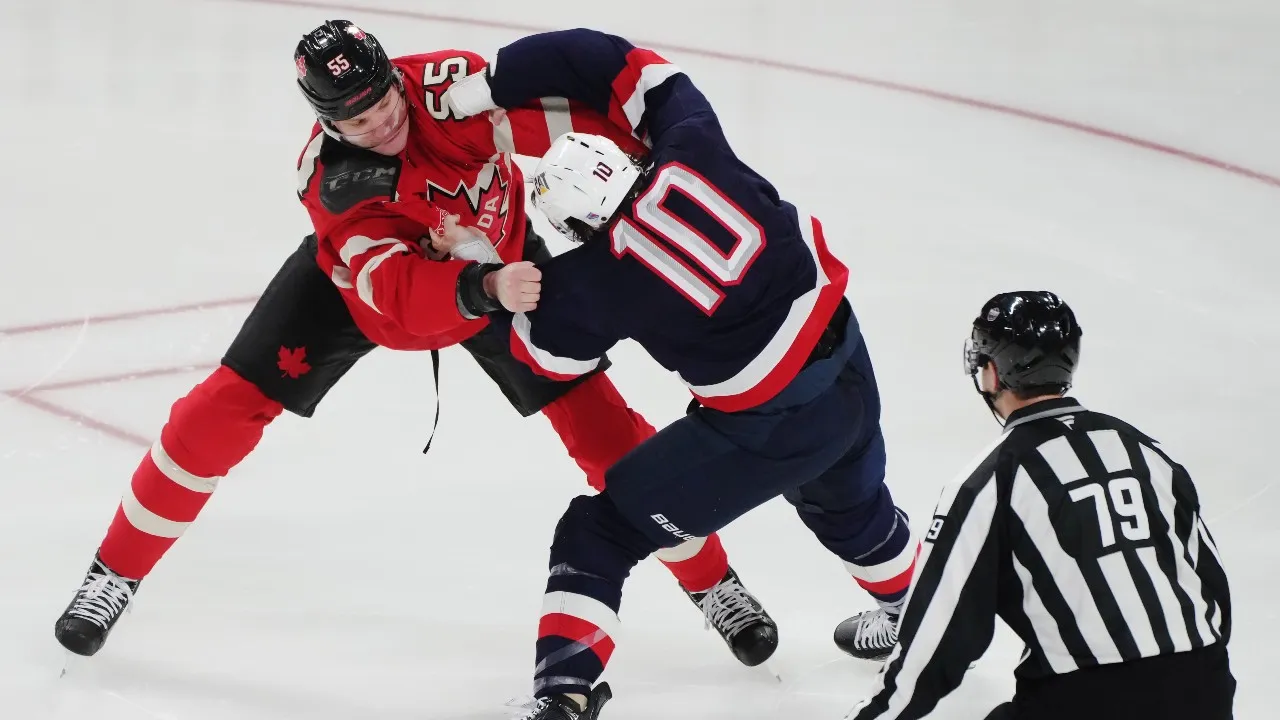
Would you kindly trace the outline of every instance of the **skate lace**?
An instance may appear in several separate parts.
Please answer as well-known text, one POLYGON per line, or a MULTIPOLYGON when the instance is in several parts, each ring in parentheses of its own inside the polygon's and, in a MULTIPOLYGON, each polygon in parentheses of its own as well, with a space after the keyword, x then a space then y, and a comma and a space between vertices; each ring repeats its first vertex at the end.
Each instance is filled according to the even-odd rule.
POLYGON ((714 624, 727 638, 731 638, 743 629, 758 619, 759 613, 752 598, 742 585, 731 581, 720 583, 707 592, 700 603, 706 619, 705 627, 709 628, 714 624))
POLYGON ((882 610, 872 612, 872 616, 859 625, 854 641, 857 646, 867 648, 878 648, 891 647, 897 642, 896 617, 882 610))
POLYGON ((88 574, 84 583, 77 595, 68 615, 85 619, 105 629, 115 617, 119 615, 132 599, 133 593, 132 588, 122 579, 112 573, 92 571, 88 574))

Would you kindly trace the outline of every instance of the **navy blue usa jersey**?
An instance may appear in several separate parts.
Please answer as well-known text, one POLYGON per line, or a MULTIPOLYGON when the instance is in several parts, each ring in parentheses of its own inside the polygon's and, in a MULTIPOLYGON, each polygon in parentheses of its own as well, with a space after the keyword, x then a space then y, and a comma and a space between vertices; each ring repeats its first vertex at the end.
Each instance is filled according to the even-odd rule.
POLYGON ((592 370, 603 353, 624 337, 637 341, 659 364, 676 373, 703 405, 726 411, 746 410, 772 398, 798 374, 844 295, 848 269, 828 251, 818 221, 780 198, 775 188, 734 154, 707 99, 677 67, 651 51, 636 48, 620 37, 580 29, 529 36, 501 49, 487 81, 494 105, 508 109, 551 97, 583 104, 606 116, 649 146, 647 185, 618 211, 605 237, 598 236, 544 264, 542 294, 536 311, 495 318, 495 322, 510 322, 513 353, 541 374, 564 380, 592 370))

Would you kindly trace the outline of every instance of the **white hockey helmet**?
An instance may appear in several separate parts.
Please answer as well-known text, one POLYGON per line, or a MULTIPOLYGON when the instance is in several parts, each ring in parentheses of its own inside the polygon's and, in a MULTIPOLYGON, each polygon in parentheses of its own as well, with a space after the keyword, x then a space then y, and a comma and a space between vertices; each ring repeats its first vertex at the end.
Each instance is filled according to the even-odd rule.
POLYGON ((535 168, 532 201, 556 229, 571 239, 580 242, 585 239, 570 221, 575 219, 592 230, 603 228, 628 195, 641 172, 632 159, 612 141, 603 136, 569 132, 556 139, 535 168))

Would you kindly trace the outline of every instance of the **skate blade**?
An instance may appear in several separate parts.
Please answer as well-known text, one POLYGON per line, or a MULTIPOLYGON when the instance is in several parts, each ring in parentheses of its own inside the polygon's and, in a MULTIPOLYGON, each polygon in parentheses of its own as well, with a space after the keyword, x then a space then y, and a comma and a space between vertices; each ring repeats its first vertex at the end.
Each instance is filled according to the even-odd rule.
POLYGON ((69 676, 73 678, 88 674, 87 670, 90 666, 88 662, 90 658, 68 651, 64 651, 64 661, 58 677, 63 680, 69 676))
POLYGON ((772 659, 766 660, 758 666, 762 672, 766 673, 779 683, 783 682, 781 675, 777 670, 772 659))
POLYGON ((49 672, 47 719, 52 720, 66 720, 90 716, 96 712, 95 707, 101 704, 99 686, 93 665, 87 662, 88 658, 63 650, 63 659, 61 667, 56 666, 55 656, 50 657, 49 672), (57 669, 56 679, 53 671, 57 669))

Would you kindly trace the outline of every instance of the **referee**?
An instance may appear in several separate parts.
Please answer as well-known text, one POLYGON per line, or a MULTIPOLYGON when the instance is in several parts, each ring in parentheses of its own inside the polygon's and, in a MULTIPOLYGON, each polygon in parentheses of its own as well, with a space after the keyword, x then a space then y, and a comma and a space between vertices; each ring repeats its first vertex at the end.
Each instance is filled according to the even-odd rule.
POLYGON ((989 646, 997 615, 1025 642, 1013 700, 994 709, 986 720, 1184 720, 1230 720, 1235 686, 1226 651, 1232 625, 1228 583, 1214 540, 1201 516, 1198 495, 1189 474, 1149 437, 1119 419, 1087 410, 1065 394, 1078 361, 1081 331, 1070 308, 1051 292, 1012 292, 992 297, 975 320, 964 354, 967 372, 1005 431, 943 491, 925 538, 916 576, 899 624, 899 641, 879 673, 872 696, 853 709, 845 720, 911 720, 926 716, 989 646))

